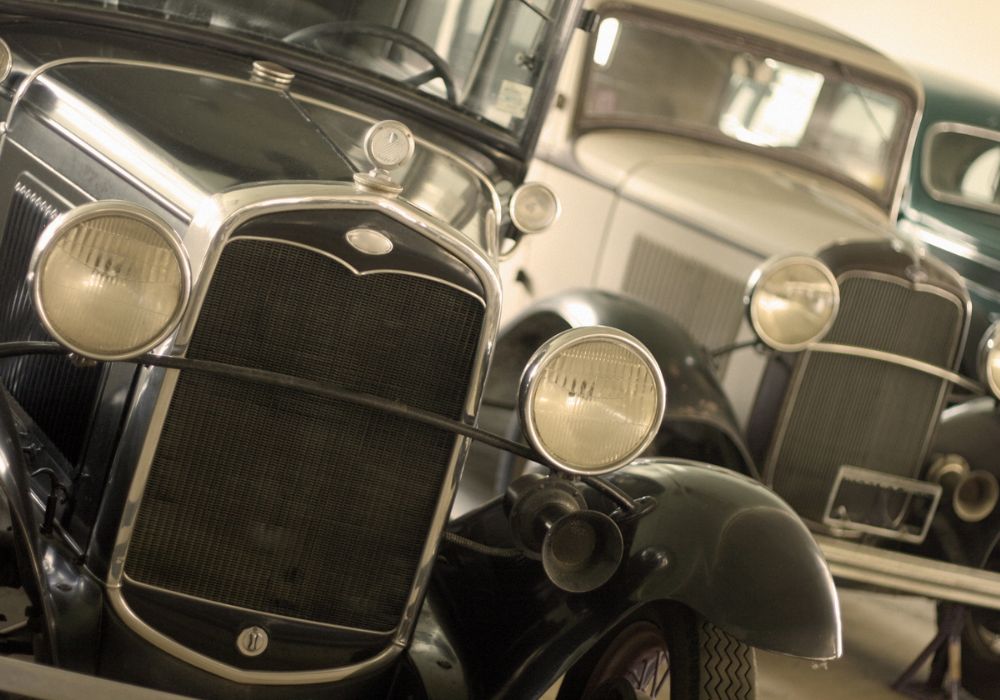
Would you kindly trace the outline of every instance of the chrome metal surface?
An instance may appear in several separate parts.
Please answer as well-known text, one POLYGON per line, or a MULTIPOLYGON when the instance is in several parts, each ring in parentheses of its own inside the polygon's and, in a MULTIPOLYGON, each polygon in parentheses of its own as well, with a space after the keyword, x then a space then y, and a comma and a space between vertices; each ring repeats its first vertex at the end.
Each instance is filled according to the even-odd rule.
POLYGON ((926 190, 933 198, 946 203, 987 212, 993 214, 1000 214, 1000 204, 991 202, 979 202, 967 199, 961 196, 940 190, 934 187, 931 177, 931 148, 936 137, 943 133, 958 133, 996 142, 1000 148, 1000 131, 991 130, 981 127, 955 122, 938 122, 926 129, 921 160, 921 182, 926 190))
POLYGON ((814 345, 828 333, 836 319, 840 303, 839 285, 832 272, 819 260, 811 256, 789 255, 769 260, 754 270, 747 283, 744 299, 750 323, 758 337, 769 346, 782 352, 797 352, 814 345), (797 265, 807 266, 816 270, 826 279, 832 291, 832 310, 829 317, 812 338, 806 342, 790 344, 781 342, 772 337, 763 329, 754 300, 755 295, 763 281, 769 276, 789 267, 797 265))
POLYGON ((0 38, 0 82, 6 81, 6 80, 10 75, 13 65, 13 57, 9 45, 0 38))
POLYGON ((986 389, 980 384, 972 381, 955 372, 948 371, 935 365, 904 356, 872 349, 831 343, 819 342, 808 347, 809 352, 838 354, 873 359, 898 365, 943 379, 972 392, 978 394, 986 393, 986 389))
POLYGON ((268 61, 254 61, 252 65, 251 74, 251 81, 285 90, 291 84, 296 76, 293 72, 276 63, 268 61))
POLYGON ((521 185, 512 194, 509 205, 509 211, 512 222, 517 229, 526 234, 541 233, 554 224, 558 219, 561 213, 561 203, 555 193, 546 185, 536 182, 529 182, 521 185), (548 206, 549 210, 542 221, 532 221, 532 208, 548 206), (538 202, 537 199, 548 200, 548 203, 538 202))
POLYGON ((349 244, 357 250, 370 255, 384 255, 390 253, 393 249, 392 241, 384 234, 373 229, 367 228, 357 228, 346 233, 345 237, 349 244))
POLYGON ((901 541, 920 544, 924 541, 931 525, 942 495, 943 487, 934 483, 887 474, 874 470, 844 465, 839 470, 830 494, 822 520, 823 524, 835 530, 839 529, 848 532, 861 532, 901 541), (842 518, 834 517, 835 505, 839 491, 844 482, 859 483, 906 493, 908 497, 902 508, 901 519, 910 507, 912 494, 925 496, 931 499, 924 515, 924 521, 919 531, 913 532, 846 520, 842 518))
MULTIPOLYGON (((308 182, 259 185, 225 192, 209 198, 196 213, 185 237, 192 261, 194 284, 191 304, 164 354, 183 355, 190 340, 216 265, 230 236, 243 224, 258 216, 287 211, 318 210, 375 210, 391 218, 432 241, 469 266, 486 292, 484 321, 464 411, 466 421, 471 421, 481 398, 488 360, 493 350, 500 311, 500 284, 496 268, 471 241, 446 225, 432 219, 405 201, 386 198, 340 183, 322 184, 308 182)), ((155 452, 177 381, 178 371, 169 370, 162 374, 148 373, 137 388, 117 459, 137 464, 121 520, 106 583, 112 605, 129 627, 147 641, 199 668, 237 682, 256 684, 304 684, 333 681, 368 672, 393 660, 406 645, 412 632, 429 579, 437 545, 457 490, 461 464, 470 446, 469 438, 456 438, 440 495, 406 606, 391 645, 374 657, 346 667, 294 672, 269 672, 238 669, 191 650, 150 627, 128 607, 121 590, 127 552, 155 452)))
POLYGON ((1000 320, 996 320, 988 327, 978 347, 977 362, 980 380, 987 385, 994 396, 1000 398, 1000 320), (992 367, 996 367, 996 372, 992 371, 992 367))
POLYGON ((1000 574, 874 547, 844 541, 820 535, 814 535, 834 577, 934 599, 1000 610, 1000 574))
POLYGON ((522 425, 531 445, 548 461, 563 470, 572 474, 587 476, 595 476, 610 473, 626 465, 642 453, 652 442, 662 423, 667 401, 666 385, 657 361, 646 347, 631 335, 615 328, 603 326, 578 327, 561 333, 544 344, 533 354, 524 370, 520 384, 518 402, 522 425), (645 363, 655 384, 657 405, 649 433, 633 450, 614 463, 599 469, 584 469, 561 460, 548 450, 539 434, 534 417, 534 396, 541 373, 547 364, 561 353, 575 345, 596 340, 606 341, 624 346, 638 355, 645 363))
POLYGON ((236 646, 239 652, 245 656, 250 657, 255 657, 264 653, 267 649, 269 638, 267 632, 262 627, 256 626, 252 626, 242 630, 236 640, 236 646))
POLYGON ((384 120, 375 123, 369 128, 364 137, 363 144, 365 154, 373 166, 384 171, 395 169, 404 166, 412 157, 415 150, 415 141, 412 131, 402 122, 395 120, 384 120))
POLYGON ((52 337, 78 355, 96 360, 113 361, 129 359, 140 355, 160 345, 174 330, 184 314, 191 291, 191 273, 187 253, 176 232, 158 216, 148 210, 126 201, 104 200, 81 205, 60 215, 45 228, 38 240, 29 265, 28 280, 32 287, 33 301, 40 320, 52 337), (143 345, 118 353, 103 353, 80 347, 64 337, 50 320, 41 299, 41 278, 40 271, 60 236, 83 223, 104 216, 130 218, 150 227, 164 239, 172 249, 179 264, 182 280, 181 301, 161 332, 143 345))

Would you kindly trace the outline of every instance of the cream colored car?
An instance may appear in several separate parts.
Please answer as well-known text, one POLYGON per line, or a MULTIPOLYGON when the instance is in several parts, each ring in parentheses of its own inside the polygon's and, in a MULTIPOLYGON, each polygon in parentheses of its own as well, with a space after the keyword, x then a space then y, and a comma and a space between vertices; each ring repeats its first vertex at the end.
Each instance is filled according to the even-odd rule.
MULTIPOLYGON (((923 92, 903 68, 875 51, 822 26, 758 3, 645 0, 639 3, 598 5, 599 22, 589 38, 578 37, 561 75, 557 100, 545 125, 529 178, 549 184, 562 201, 561 219, 543 235, 526 237, 503 269, 509 283, 504 313, 508 320, 534 299, 570 288, 593 287, 624 293, 671 314, 704 346, 715 349, 755 339, 744 317, 743 289, 752 270, 776 254, 813 253, 836 240, 885 237, 898 210, 923 92)), ((726 389, 738 415, 746 417, 763 363, 760 354, 745 350, 720 358, 726 389)))

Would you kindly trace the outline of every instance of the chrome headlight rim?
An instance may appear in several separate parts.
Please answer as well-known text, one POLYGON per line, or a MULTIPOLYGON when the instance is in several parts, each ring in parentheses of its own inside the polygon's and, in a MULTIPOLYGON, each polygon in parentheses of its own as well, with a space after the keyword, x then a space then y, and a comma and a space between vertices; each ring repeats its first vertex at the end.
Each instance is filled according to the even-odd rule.
POLYGON ((748 319, 754 332, 763 343, 780 352, 799 352, 822 340, 831 329, 838 315, 841 302, 839 284, 829 267, 816 257, 802 254, 793 254, 780 256, 769 259, 756 268, 750 276, 744 295, 744 303, 746 307, 748 319), (830 285, 832 292, 832 309, 829 318, 814 336, 805 341, 797 343, 784 343, 774 338, 764 330, 757 315, 753 299, 763 279, 785 268, 797 265, 806 265, 820 272, 830 285))
POLYGON ((1000 378, 995 378, 990 369, 991 357, 1000 357, 1000 319, 991 323, 987 328, 979 344, 977 356, 977 367, 980 377, 980 381, 987 387, 994 397, 1000 399, 1000 378))
POLYGON ((146 208, 124 200, 101 200, 77 206, 58 216, 46 226, 36 243, 29 265, 27 281, 30 286, 35 310, 45 330, 59 343, 75 354, 92 360, 112 362, 134 359, 148 352, 160 344, 175 331, 188 307, 192 288, 190 261, 179 235, 165 220, 146 208), (135 220, 150 227, 168 243, 178 263, 181 275, 181 295, 176 309, 160 333, 142 345, 117 353, 94 352, 90 349, 83 348, 63 336, 54 325, 45 310, 41 297, 41 272, 60 237, 86 221, 103 217, 117 217, 135 220))
POLYGON ((615 328, 604 326, 588 326, 569 329, 555 336, 542 345, 532 356, 524 370, 520 382, 518 404, 522 427, 532 447, 551 465, 560 470, 576 476, 601 476, 617 471, 635 459, 653 442, 662 424, 666 409, 666 384, 656 359, 646 347, 632 335, 615 328), (576 345, 599 340, 621 344, 637 354, 647 366, 655 384, 657 406, 649 433, 631 452, 612 463, 595 469, 581 468, 557 457, 546 448, 535 424, 533 401, 543 369, 562 352, 576 345))

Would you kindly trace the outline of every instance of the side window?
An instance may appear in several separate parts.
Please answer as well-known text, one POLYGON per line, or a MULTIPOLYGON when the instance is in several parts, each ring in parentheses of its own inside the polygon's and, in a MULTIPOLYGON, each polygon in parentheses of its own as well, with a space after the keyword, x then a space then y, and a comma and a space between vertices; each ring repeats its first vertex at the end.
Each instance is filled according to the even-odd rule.
POLYGON ((942 201, 969 207, 1000 212, 1000 133, 985 131, 957 125, 939 125, 932 128, 925 147, 923 170, 924 183, 931 196, 942 201))

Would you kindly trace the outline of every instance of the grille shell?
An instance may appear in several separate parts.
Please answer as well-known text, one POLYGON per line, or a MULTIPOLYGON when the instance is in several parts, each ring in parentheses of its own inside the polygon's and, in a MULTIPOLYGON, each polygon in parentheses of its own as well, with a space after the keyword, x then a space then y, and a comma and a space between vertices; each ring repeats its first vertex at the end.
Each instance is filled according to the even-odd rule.
MULTIPOLYGON (((356 406, 191 372, 180 375, 149 475, 125 564, 125 573, 137 582, 242 608, 346 627, 388 631, 398 626, 457 439, 453 434, 356 406)), ((396 273, 355 275, 338 261, 315 250, 274 241, 234 238, 222 253, 191 340, 187 356, 290 374, 388 398, 454 418, 461 418, 485 312, 481 300, 437 281, 396 273)))
MULTIPOLYGON (((765 476, 779 494, 804 518, 820 522, 839 467, 845 464, 900 476, 917 477, 938 418, 947 384, 945 380, 887 362, 867 358, 806 351, 799 356, 766 466, 765 476)), ((906 280, 868 272, 853 272, 840 275, 841 308, 825 342, 893 353, 949 369, 954 366, 965 321, 962 301, 932 286, 915 287, 906 280)))

